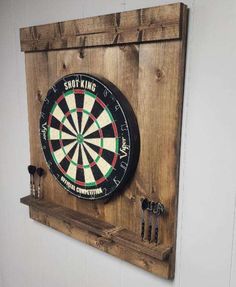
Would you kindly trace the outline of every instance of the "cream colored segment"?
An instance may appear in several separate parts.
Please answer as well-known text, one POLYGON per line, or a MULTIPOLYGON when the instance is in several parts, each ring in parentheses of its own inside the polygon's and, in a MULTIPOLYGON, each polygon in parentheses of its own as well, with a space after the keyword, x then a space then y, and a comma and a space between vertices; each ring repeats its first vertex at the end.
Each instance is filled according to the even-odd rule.
POLYGON ((64 158, 66 156, 65 153, 67 154, 68 154, 68 152, 72 149, 75 144, 73 141, 72 143, 71 143, 64 147, 65 152, 64 154, 63 149, 61 148, 54 152, 54 155, 58 163, 60 163, 64 158))
POLYGON ((116 152, 116 143, 117 139, 115 138, 103 138, 103 148, 110 151, 114 153, 116 152))
POLYGON ((91 112, 91 111, 93 107, 95 102, 95 98, 87 94, 86 93, 85 91, 84 102, 83 109, 89 112, 91 112))
MULTIPOLYGON (((112 166, 106 161, 101 157, 100 157, 96 163, 96 164, 104 176, 105 176, 108 171, 109 171, 112 166)), ((97 153, 86 144, 85 143, 85 147, 90 155, 93 158, 94 162, 95 160, 98 156, 98 153, 97 153)))
POLYGON ((65 152, 67 155, 74 146, 76 144, 77 145, 77 141, 76 143, 75 142, 73 142, 65 146, 64 147, 65 152))
MULTIPOLYGON (((69 94, 71 95, 65 96, 65 97, 69 110, 73 110, 76 109, 76 105, 75 96, 74 94, 69 94)), ((77 110, 76 112, 72 112, 71 115, 76 128, 76 132, 79 133, 78 121, 77 110)))
POLYGON ((101 113, 97 119, 98 124, 100 127, 101 128, 105 127, 106 126, 112 122, 110 117, 107 111, 104 109, 102 113, 101 113))
POLYGON ((78 162, 78 158, 79 148, 79 144, 77 144, 76 149, 72 158, 72 161, 76 163, 78 162))
POLYGON ((60 131, 54 128, 50 127, 49 130, 49 139, 52 140, 59 140, 60 136, 60 131))
POLYGON ((87 113, 83 112, 82 114, 81 125, 81 134, 83 134, 83 131, 86 124, 88 120, 89 116, 87 113))
POLYGON ((66 172, 68 175, 69 176, 74 179, 76 179, 77 166, 71 163, 70 164, 67 171, 66 172))
MULTIPOLYGON (((102 148, 110 151, 114 153, 116 152, 116 138, 103 138, 103 146, 102 148)), ((90 139, 84 139, 85 142, 88 142, 97 146, 101 147, 101 139, 99 138, 90 138, 92 139, 88 138, 90 139)))
MULTIPOLYGON (((49 135, 49 139, 52 140, 59 140, 60 138, 60 130, 55 129, 55 128, 50 127, 49 135)), ((76 140, 76 137, 62 131, 61 132, 61 138, 62 140, 66 139, 64 140, 68 139, 72 139, 76 140)))
POLYGON ((66 96, 65 97, 66 102, 68 106, 69 110, 72 110, 76 108, 75 97, 74 93, 73 93, 71 94, 70 94, 66 96))
MULTIPOLYGON (((91 113, 91 111, 93 107, 95 102, 95 98, 85 93, 84 100, 83 110, 88 111, 86 112, 91 113)), ((81 126, 81 133, 83 133, 84 128, 87 122, 89 116, 88 115, 88 114, 83 112, 81 126)))
POLYGON ((76 132, 79 133, 78 118, 78 116, 77 111, 72 113, 71 114, 72 118, 76 128, 76 132))
POLYGON ((59 163, 64 159, 65 155, 61 147, 60 149, 54 152, 54 156, 55 156, 57 162, 59 163))
POLYGON ((66 172, 71 178, 76 179, 77 166, 72 163, 71 162, 66 172))
MULTIPOLYGON (((85 183, 88 183, 95 182, 95 181, 92 171, 90 167, 86 168, 84 168, 84 171, 85 183)), ((83 145, 81 145, 81 149, 82 157, 83 165, 89 165, 89 163, 86 155, 84 149, 83 145)))
MULTIPOLYGON (((56 107, 53 112, 52 115, 62 123, 62 119, 63 119, 65 115, 64 114, 60 107, 57 104, 56 107)), ((66 118, 64 122, 63 121, 63 125, 69 129, 72 133, 76 133, 75 132, 73 128, 67 118, 66 118)))
MULTIPOLYGON (((109 116, 108 112, 104 109, 102 113, 99 116, 96 121, 97 121, 97 122, 101 129, 102 128, 106 126, 111 123, 112 123, 111 118, 109 116)), ((94 122, 88 129, 84 134, 84 136, 87 136, 92 133, 98 130, 99 129, 96 123, 94 122)))
POLYGON ((83 135, 85 137, 98 130, 99 129, 95 123, 96 122, 94 122, 83 135))
MULTIPOLYGON (((76 165, 71 162, 70 163, 70 164, 67 171, 67 174, 74 179, 76 179, 77 167, 77 165, 76 165)), ((78 159, 78 156, 79 146, 77 143, 76 148, 74 154, 72 158, 72 161, 76 163, 77 163, 78 159)))
POLYGON ((86 143, 87 142, 97 146, 101 147, 101 138, 87 138, 89 139, 84 138, 84 142, 86 143))

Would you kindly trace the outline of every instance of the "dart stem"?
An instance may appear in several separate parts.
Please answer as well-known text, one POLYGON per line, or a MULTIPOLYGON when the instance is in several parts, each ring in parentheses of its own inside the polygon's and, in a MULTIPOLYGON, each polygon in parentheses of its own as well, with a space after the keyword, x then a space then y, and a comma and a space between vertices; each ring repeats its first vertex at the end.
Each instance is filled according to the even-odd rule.
POLYGON ((34 183, 32 183, 32 191, 34 198, 36 196, 36 192, 34 183))
POLYGON ((37 197, 38 199, 42 199, 41 186, 41 178, 40 176, 37 190, 37 197))
POLYGON ((39 181, 39 185, 38 194, 39 198, 41 198, 41 177, 39 181))
POLYGON ((159 233, 158 219, 158 215, 156 218, 155 229, 155 244, 158 245, 159 233))
POLYGON ((36 197, 36 191, 34 181, 34 175, 32 175, 32 180, 33 192, 33 196, 36 197))
POLYGON ((148 238, 149 244, 151 242, 152 232, 152 214, 150 210, 149 213, 149 219, 148 234, 148 238))
POLYGON ((145 227, 145 223, 144 218, 143 216, 141 223, 141 238, 142 242, 144 239, 145 227))
POLYGON ((32 179, 32 175, 30 175, 30 192, 31 196, 33 196, 33 192, 32 179))

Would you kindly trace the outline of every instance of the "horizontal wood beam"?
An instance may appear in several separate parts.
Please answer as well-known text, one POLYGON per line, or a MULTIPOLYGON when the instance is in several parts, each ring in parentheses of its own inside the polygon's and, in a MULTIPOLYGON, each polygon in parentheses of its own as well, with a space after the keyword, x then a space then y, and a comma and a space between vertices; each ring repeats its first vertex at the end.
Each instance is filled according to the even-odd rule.
POLYGON ((182 33, 183 10, 186 6, 181 3, 176 3, 152 8, 148 8, 112 14, 62 22, 23 28, 20 29, 20 34, 21 50, 25 52, 55 50, 59 49, 78 48, 124 44, 133 43, 140 43, 165 40, 181 39, 182 33))
MULTIPOLYGON (((31 211, 31 218, 49 226, 54 222, 48 218, 53 218, 60 222, 60 231, 74 238, 73 233, 68 233, 68 230, 75 230, 79 240, 87 242, 88 238, 82 238, 78 235, 82 230, 91 234, 95 234, 97 237, 97 242, 94 242, 93 246, 99 249, 101 242, 111 245, 120 246, 124 247, 136 254, 140 258, 144 256, 149 258, 149 260, 154 260, 163 261, 167 260, 172 250, 169 246, 150 244, 146 242, 142 242, 136 234, 124 228, 118 227, 81 213, 45 200, 36 200, 31 196, 27 196, 21 199, 21 203, 22 203, 30 207, 31 211), (44 215, 45 222, 32 215, 32 211, 37 211, 44 215)), ((108 249, 107 253, 109 253, 108 249)))

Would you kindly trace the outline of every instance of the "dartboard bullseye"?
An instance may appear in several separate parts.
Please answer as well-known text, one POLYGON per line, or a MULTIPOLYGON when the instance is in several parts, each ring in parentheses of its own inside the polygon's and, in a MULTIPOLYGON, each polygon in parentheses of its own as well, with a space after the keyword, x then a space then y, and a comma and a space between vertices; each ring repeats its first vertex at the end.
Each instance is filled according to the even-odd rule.
POLYGON ((46 161, 51 172, 59 183, 68 191, 72 194, 80 198, 93 200, 98 199, 103 199, 109 197, 116 192, 121 191, 134 172, 138 161, 139 153, 139 133, 137 123, 132 109, 127 100, 119 90, 112 84, 106 80, 101 78, 86 74, 73 74, 64 77, 55 83, 53 87, 49 90, 42 107, 40 119, 40 135, 42 147, 46 161))

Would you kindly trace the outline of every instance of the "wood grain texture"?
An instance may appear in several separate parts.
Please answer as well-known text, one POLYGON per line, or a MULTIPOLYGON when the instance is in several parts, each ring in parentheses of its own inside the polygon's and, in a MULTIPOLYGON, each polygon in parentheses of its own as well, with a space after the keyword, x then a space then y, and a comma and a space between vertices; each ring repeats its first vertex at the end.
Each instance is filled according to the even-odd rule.
MULTIPOLYGON (((167 22, 178 14, 175 7, 181 7, 180 19, 179 23, 181 34, 179 38, 171 41, 160 41, 96 47, 80 47, 76 49, 68 49, 25 53, 29 120, 31 164, 42 167, 47 171, 43 181, 44 199, 48 204, 55 204, 85 217, 93 218, 94 222, 103 222, 113 228, 121 228, 114 239, 111 252, 105 251, 141 267, 146 270, 167 278, 173 278, 175 267, 175 251, 178 189, 179 159, 183 94, 187 17, 187 7, 181 4, 147 9, 146 13, 150 19, 160 19, 167 22), (134 110, 139 124, 141 143, 141 149, 139 162, 134 178, 126 187, 124 191, 107 203, 99 202, 91 202, 80 200, 66 192, 54 179, 47 168, 39 141, 39 117, 43 101, 47 91, 54 82, 65 75, 78 72, 100 75, 114 83, 127 98, 134 110), (145 239, 140 248, 140 224, 141 214, 140 201, 144 196, 154 201, 161 201, 167 209, 164 217, 160 219, 160 232, 159 237, 161 245, 156 249, 160 251, 160 246, 171 246, 172 252, 165 262, 147 259, 145 265, 138 255, 138 251, 149 246, 148 250, 154 249, 154 254, 156 247, 146 242, 147 229, 145 232, 145 239), (122 230, 129 230, 124 234, 122 230), (174 16, 169 15, 171 10, 174 16)), ((47 211, 44 215, 42 210, 36 212, 35 206, 31 205, 31 217, 56 229, 90 244, 96 246, 90 238, 92 230, 87 229, 81 236, 79 231, 72 233, 67 232, 63 219, 47 211), (43 221, 50 215, 50 224, 43 221)), ((90 33, 92 28, 91 23, 97 23, 97 29, 110 29, 109 14, 106 22, 104 16, 80 20, 87 23, 80 33, 90 33)), ((54 24, 43 26, 41 33, 45 37, 54 24)), ((137 25, 136 17, 132 16, 129 25, 137 25)), ((120 17, 119 26, 126 25, 124 19, 120 17)), ((99 238, 100 241, 104 240, 110 246, 109 238, 99 238)), ((135 15, 139 10, 128 12, 128 15, 135 15)), ((29 38, 33 36, 27 32, 24 37, 29 38)), ((73 21, 69 21, 68 25, 72 25, 73 21)), ((69 28, 64 32, 69 34, 69 28)), ((150 253, 144 255, 151 257, 150 253)), ((81 229, 81 225, 75 228, 81 229)))
POLYGON ((182 34, 181 27, 181 15, 183 8, 182 3, 178 3, 151 8, 148 8, 94 17, 50 24, 30 27, 20 29, 21 51, 38 51, 73 48, 122 44, 147 42, 161 40, 180 39, 182 34))
POLYGON ((28 196, 21 199, 21 203, 25 204, 32 208, 36 209, 42 212, 47 216, 51 216, 60 220, 65 224, 65 227, 69 225, 71 229, 76 228, 84 230, 95 234, 102 237, 101 240, 103 239, 111 243, 115 243, 134 250, 141 254, 144 254, 151 257, 162 261, 166 260, 171 252, 171 247, 162 244, 157 247, 153 245, 147 244, 140 242, 139 237, 134 233, 122 227, 115 227, 115 226, 105 222, 98 219, 94 219, 93 217, 76 212, 68 208, 63 207, 52 202, 49 202, 45 200, 37 200, 30 196, 28 196))
POLYGON ((128 262, 155 274, 164 278, 169 279, 169 266, 168 262, 157 260, 148 256, 144 254, 139 254, 139 252, 129 248, 128 249, 122 245, 112 243, 112 241, 104 238, 86 230, 75 228, 59 219, 53 216, 45 214, 46 213, 34 208, 30 208, 30 217, 35 220, 56 230, 62 232, 67 235, 73 238, 81 241, 96 248, 109 254, 117 257, 128 262))

